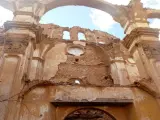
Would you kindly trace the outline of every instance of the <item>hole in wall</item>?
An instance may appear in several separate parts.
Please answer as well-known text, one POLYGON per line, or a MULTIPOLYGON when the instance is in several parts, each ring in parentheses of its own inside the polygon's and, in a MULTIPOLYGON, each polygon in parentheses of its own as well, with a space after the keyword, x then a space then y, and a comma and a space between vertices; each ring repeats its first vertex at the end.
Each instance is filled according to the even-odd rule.
POLYGON ((76 57, 75 62, 79 62, 79 59, 77 58, 76 57))
POLYGON ((72 83, 78 85, 82 84, 82 83, 81 79, 77 78, 72 78, 69 80, 71 84, 72 83))
POLYGON ((100 41, 99 44, 105 44, 105 42, 100 41))
POLYGON ((81 84, 80 80, 77 79, 73 82, 76 84, 80 85, 81 84))
MULTIPOLYGON (((43 24, 48 24, 52 23, 60 26, 67 27, 71 28, 75 26, 78 26, 82 28, 93 30, 98 30, 111 33, 112 34, 123 39, 124 35, 124 31, 119 23, 118 23, 107 13, 101 10, 85 6, 77 6, 69 5, 67 6, 60 6, 49 11, 41 17, 40 23, 43 24), (47 19, 51 17, 55 19, 47 19), (113 24, 115 26, 112 28, 113 24), (106 22, 106 21, 110 21, 111 22, 106 22), (110 28, 110 30, 107 29, 110 28), (116 27, 116 32, 115 30, 116 27)), ((83 34, 83 30, 78 32, 82 32, 83 34)))
POLYGON ((70 40, 70 32, 68 31, 63 31, 63 39, 68 40, 70 40))
POLYGON ((108 76, 106 76, 103 78, 107 80, 108 78, 108 76))
POLYGON ((78 40, 86 40, 84 33, 79 32, 78 35, 78 40))

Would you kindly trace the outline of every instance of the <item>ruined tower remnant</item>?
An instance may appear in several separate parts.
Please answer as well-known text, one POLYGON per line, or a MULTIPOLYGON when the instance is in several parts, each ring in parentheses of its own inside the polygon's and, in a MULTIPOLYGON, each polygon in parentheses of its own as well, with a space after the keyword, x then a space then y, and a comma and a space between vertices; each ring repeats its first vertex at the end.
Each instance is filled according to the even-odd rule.
POLYGON ((0 120, 160 120, 160 51, 159 30, 150 28, 147 21, 148 18, 160 18, 160 10, 144 8, 140 0, 133 0, 126 6, 114 5, 102 0, 0 0, 0 5, 13 11, 14 15, 13 21, 8 21, 4 24, 4 28, 0 30, 0 116, 0 120), (102 10, 108 13, 124 28, 126 35, 123 40, 107 33, 95 30, 91 30, 78 27, 67 28, 52 24, 39 24, 39 20, 46 12, 57 7, 68 5, 82 5, 102 10), (63 39, 64 30, 70 32, 70 40, 63 39), (85 37, 84 41, 78 39, 78 33, 82 33, 85 37))

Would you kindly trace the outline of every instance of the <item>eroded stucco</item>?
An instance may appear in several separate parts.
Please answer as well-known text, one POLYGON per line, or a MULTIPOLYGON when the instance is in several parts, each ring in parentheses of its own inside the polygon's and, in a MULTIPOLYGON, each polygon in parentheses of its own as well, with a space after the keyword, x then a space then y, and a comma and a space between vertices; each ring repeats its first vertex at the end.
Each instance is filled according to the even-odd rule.
POLYGON ((114 5, 102 0, 74 0, 48 0, 44 1, 40 0, 1 0, 0 4, 7 8, 11 8, 14 12, 14 17, 13 21, 9 21, 4 24, 4 28, 0 30, 0 96, 0 120, 64 120, 74 112, 84 108, 89 109, 89 108, 99 110, 107 113, 115 119, 120 120, 159 120, 160 105, 160 88, 159 71, 160 51, 158 38, 159 34, 159 30, 149 28, 147 18, 159 17, 160 13, 159 10, 144 8, 140 0, 133 0, 126 6, 114 5), (123 40, 105 32, 83 28, 76 26, 69 28, 51 24, 39 24, 40 17, 53 8, 66 5, 83 5, 99 9, 109 13, 124 29, 127 34, 123 40), (65 31, 70 32, 70 39, 65 40, 63 36, 65 31), (85 40, 79 40, 78 35, 80 32, 85 36, 85 40))

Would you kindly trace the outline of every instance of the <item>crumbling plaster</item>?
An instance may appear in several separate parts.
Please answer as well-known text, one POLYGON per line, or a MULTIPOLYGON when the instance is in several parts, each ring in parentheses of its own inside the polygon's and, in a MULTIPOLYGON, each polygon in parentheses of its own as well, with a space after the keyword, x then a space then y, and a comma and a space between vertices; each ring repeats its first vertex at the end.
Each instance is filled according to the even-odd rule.
MULTIPOLYGON (((47 118, 45 119, 49 120, 51 119, 47 117, 49 112, 50 112, 51 105, 47 105, 47 103, 55 100, 70 100, 68 101, 77 100, 83 100, 85 99, 90 101, 95 100, 97 99, 95 98, 106 98, 108 95, 108 98, 114 98, 116 99, 117 97, 123 99, 132 99, 133 96, 131 94, 133 93, 127 88, 98 88, 92 87, 90 88, 77 86, 73 87, 75 86, 49 86, 47 87, 38 87, 34 89, 30 92, 26 94, 24 99, 23 102, 20 118, 28 120, 28 116, 30 118, 38 119, 42 119, 47 118), (43 112, 44 110, 44 108, 41 112, 41 107, 42 107, 45 106, 47 107, 47 111, 43 112), (117 90, 117 93, 112 91, 112 89, 117 90), (28 108, 32 114, 28 113, 27 106, 28 108), (82 95, 81 92, 84 92, 83 97, 80 95, 82 95), (104 91, 109 91, 105 93, 107 94, 104 94, 104 91), (119 94, 120 90, 121 92, 121 94, 119 94), (116 95, 114 95, 118 93, 118 96, 116 95), (77 89, 77 87, 79 88, 81 89, 77 89), (128 93, 126 91, 127 89, 128 93), (36 103, 36 104, 33 103, 37 102, 36 103), (68 95, 65 94, 67 93, 68 95), (75 94, 76 96, 73 95, 75 94), (29 101, 31 102, 26 102, 29 101)), ((126 119, 127 120, 125 115, 124 112, 126 110, 120 107, 98 107, 97 105, 97 108, 104 110, 107 112, 108 112, 113 115, 114 115, 115 118, 118 118, 124 120, 126 119), (119 112, 115 112, 118 110, 119 112), (121 114, 117 114, 120 112, 121 114)), ((65 107, 56 107, 56 113, 55 113, 57 117, 56 119, 60 119, 59 120, 65 117, 70 113, 79 108, 73 107, 68 108, 67 106, 65 107), (61 111, 59 114, 59 110, 61 111)), ((55 108, 52 109, 55 110, 55 108)))
MULTIPOLYGON (((43 47, 44 49, 42 53, 45 58, 44 57, 45 62, 44 67, 44 80, 54 78, 51 80, 56 80, 61 79, 63 82, 73 78, 75 78, 84 79, 85 83, 87 78, 83 73, 80 77, 80 75, 76 76, 76 74, 73 76, 68 75, 71 77, 64 76, 65 79, 63 80, 62 77, 57 77, 59 76, 63 76, 64 73, 68 73, 66 71, 62 71, 60 66, 76 66, 82 66, 78 69, 85 67, 90 67, 98 65, 104 66, 104 72, 99 72, 103 74, 104 75, 98 74, 100 75, 99 79, 103 80, 106 76, 111 75, 111 69, 112 69, 113 72, 113 68, 110 67, 110 63, 113 63, 120 60, 116 59, 122 57, 120 61, 127 67, 123 68, 119 67, 119 71, 117 75, 113 76, 114 78, 117 76, 117 80, 116 78, 114 82, 116 84, 128 84, 132 83, 140 78, 135 63, 132 64, 132 68, 135 69, 132 73, 128 74, 127 69, 129 70, 130 63, 125 62, 128 58, 130 56, 129 54, 119 39, 113 36, 103 32, 99 31, 91 31, 88 33, 92 36, 99 36, 94 40, 87 39, 84 41, 78 41, 78 34, 76 33, 80 32, 85 31, 85 29, 78 27, 73 27, 76 32, 73 34, 71 34, 71 39, 69 40, 62 40, 63 36, 63 31, 67 29, 53 24, 48 24, 46 25, 42 25, 44 29, 44 30, 43 34, 48 36, 50 37, 45 39, 41 42, 47 47, 43 47), (84 46, 84 55, 82 55, 78 57, 71 55, 70 56, 67 52, 67 46, 73 46, 76 45, 80 45, 84 46), (124 74, 124 70, 126 71, 126 77, 121 77, 119 77, 125 75, 124 74), (52 28, 56 34, 52 35, 52 28), (137 79, 132 80, 128 80, 133 78, 133 77, 137 79), (102 38, 103 40, 103 45, 101 42, 100 44, 102 38), (57 66, 50 66, 52 64, 57 66), (78 62, 75 61, 77 58, 78 62), (58 71, 58 67, 59 69, 61 72, 58 71), (55 37, 55 36, 59 36, 60 37, 55 37), (62 46, 63 43, 63 47, 59 47, 62 46), (56 75, 56 73, 58 74, 60 75, 56 75), (125 81, 127 80, 128 82, 125 81)), ((95 85, 94 79, 93 81, 93 79, 97 77, 90 78, 95 85)), ((74 68, 71 72, 71 73, 75 71, 74 68)), ((119 66, 117 62, 115 66, 119 66)), ((70 70, 67 67, 66 68, 66 70, 70 70)), ((100 83, 95 83, 98 85, 100 85, 100 83)), ((78 70, 77 74, 79 74, 78 70)), ((83 33, 86 34, 86 32, 83 33)), ((95 70, 98 71, 100 70, 95 70)))
POLYGON ((82 102, 90 104, 92 108, 96 108, 103 110, 112 115, 118 120, 159 120, 160 116, 156 116, 160 113, 159 102, 160 93, 159 86, 159 54, 160 56, 158 38, 159 30, 149 28, 147 18, 159 18, 159 10, 144 8, 140 0, 133 0, 126 6, 113 5, 105 1, 99 0, 51 0, 47 1, 35 0, 7 0, 1 0, 0 4, 6 7, 14 5, 14 10, 10 7, 14 12, 14 20, 4 24, 4 30, 0 30, 0 40, 6 40, 6 44, 0 43, 3 51, 2 56, 2 60, 3 60, 0 71, 0 102, 5 103, 0 105, 1 110, 0 119, 13 120, 64 120, 67 115, 80 108, 86 108, 89 106, 83 106, 82 102), (38 23, 40 19, 48 10, 65 5, 82 5, 99 9, 109 13, 112 15, 113 19, 120 23, 128 35, 121 41, 116 37, 104 32, 82 28, 76 26, 71 28, 63 27, 51 24, 42 25, 38 23), (82 54, 76 56, 68 52, 71 47, 83 50, 82 54), (70 40, 63 39, 63 32, 67 30, 70 34, 70 40), (78 40, 78 32, 84 33, 86 40, 78 40), (73 81, 77 79, 81 81, 78 84, 73 81), (76 102, 77 106, 72 106, 71 102, 76 102), (65 106, 63 102, 68 103, 65 106))
MULTIPOLYGON (((91 41, 87 39, 84 41, 79 41, 78 39, 64 40, 62 38, 64 28, 56 27, 62 31, 60 32, 53 31, 57 33, 53 35, 51 26, 55 25, 47 25, 47 30, 45 28, 42 34, 42 40, 36 45, 36 49, 34 50, 31 65, 31 69, 30 73, 29 80, 23 80, 23 82, 29 82, 29 85, 37 79, 41 82, 43 79, 44 83, 39 85, 45 85, 45 80, 48 86, 47 81, 50 81, 55 87, 51 86, 49 90, 46 91, 44 87, 40 89, 33 89, 33 90, 34 95, 27 97, 25 93, 21 96, 25 95, 22 104, 20 112, 20 119, 26 119, 30 117, 34 119, 47 119, 49 120, 55 117, 50 113, 56 109, 50 104, 52 97, 56 95, 58 100, 68 100, 69 96, 68 91, 72 91, 77 92, 70 97, 74 100, 76 99, 81 100, 85 98, 90 101, 91 100, 95 100, 102 97, 109 98, 114 98, 119 99, 118 96, 123 98, 134 99, 134 92, 132 92, 132 88, 125 88, 122 86, 135 87, 140 84, 140 88, 148 93, 150 94, 154 93, 153 97, 157 97, 156 89, 153 89, 154 83, 152 87, 147 86, 151 83, 144 84, 138 80, 142 79, 140 78, 138 69, 134 61, 128 60, 133 58, 124 46, 120 40, 113 36, 103 32, 98 31, 93 33, 91 30, 92 36, 100 36, 97 40, 91 41), (74 46, 83 48, 84 54, 77 56, 72 55, 67 52, 68 48, 74 46), (98 95, 98 94, 102 92, 97 91, 97 97, 95 99, 96 93, 95 91, 94 94, 90 94, 95 90, 99 89, 100 86, 107 90, 107 92, 103 91, 102 94, 104 95, 98 95), (73 78, 82 80, 82 84, 79 86, 71 82, 70 79, 74 79, 73 78), (26 101, 38 101, 39 99, 43 100, 42 96, 46 99, 42 102, 36 102, 39 107, 37 107, 32 103, 26 103, 26 101), (105 39, 104 44, 97 43, 99 38, 105 39), (85 97, 81 95, 82 92, 86 93, 89 92, 85 97), (121 86, 120 88, 113 87, 116 85, 121 86), (122 94, 120 94, 121 89, 124 89, 122 94), (58 38, 54 38, 54 36, 62 36, 58 38), (29 107, 32 111, 26 111, 29 107), (33 76, 43 76, 39 78, 33 76), (58 92, 59 87, 62 91, 58 92), (49 29, 51 32, 45 32, 49 29), (126 93, 128 89, 131 92, 126 93), (32 115, 28 112, 33 112, 33 115, 32 115), (61 85, 57 88, 56 85, 61 85), (89 86, 92 87, 89 91, 89 86), (66 91, 65 88, 66 84, 67 86, 66 91), (56 86, 56 90, 51 90, 55 88, 56 86), (135 86, 133 83, 136 81, 135 86), (50 37, 45 37, 50 35, 51 33, 50 37), (115 96, 109 96, 113 94, 115 96), (44 94, 46 95, 41 95, 41 93, 44 94), (36 72, 40 70, 41 72, 36 72), (114 66, 113 68, 112 63, 114 66), (41 73, 42 75, 38 74, 41 73), (108 87, 113 86, 110 88, 108 87), (74 96, 79 95, 76 97, 74 96), (70 89, 67 88, 70 87, 70 89), (50 118, 47 117, 50 116, 50 118)), ((26 89, 28 93, 31 89, 32 91, 32 87, 27 86, 26 89)), ((137 102, 145 100, 140 97, 137 98, 137 102)), ((120 116, 120 118, 127 119, 125 115, 120 116)), ((123 107, 120 111, 120 113, 125 110, 123 107)), ((33 88, 38 87, 35 85, 33 84, 33 88)), ((46 25, 42 25, 44 29, 46 25)), ((77 36, 76 32, 73 36, 77 36)), ((27 51, 31 46, 26 49, 27 51)), ((27 53, 29 58, 30 54, 27 53)), ((29 67, 25 69, 30 69, 29 67)))
POLYGON ((43 29, 43 34, 50 38, 55 39, 63 39, 63 31, 68 31, 70 34, 70 40, 78 40, 78 34, 79 32, 84 33, 85 37, 86 37, 86 41, 91 42, 95 42, 100 43, 98 42, 103 42, 107 44, 108 44, 113 41, 116 40, 118 40, 118 38, 112 35, 105 32, 100 31, 96 30, 91 31, 91 30, 85 28, 77 27, 68 28, 64 27, 61 27, 57 25, 51 24, 42 24, 41 26, 44 30, 43 29))
POLYGON ((108 112, 116 118, 120 119, 121 120, 129 120, 127 119, 139 120, 138 118, 142 119, 147 117, 152 119, 154 120, 156 117, 157 112, 153 110, 157 109, 158 111, 158 107, 156 102, 152 102, 154 101, 153 97, 152 97, 143 91, 139 90, 136 88, 131 88, 133 89, 121 87, 113 87, 115 88, 110 87, 106 88, 92 87, 71 86, 70 85, 66 86, 61 85, 59 86, 54 86, 48 84, 49 85, 48 87, 40 86, 35 88, 31 91, 26 94, 23 100, 23 104, 21 110, 21 116, 20 114, 21 119, 25 119, 28 120, 28 118, 40 119, 44 118, 48 120, 50 120, 50 117, 54 117, 52 113, 48 119, 48 115, 51 111, 51 107, 54 112, 56 109, 55 116, 58 117, 53 119, 63 119, 70 113, 80 108, 86 108, 84 107, 79 107, 69 106, 71 107, 66 106, 60 107, 60 106, 55 108, 50 106, 52 105, 47 103, 55 100, 72 101, 77 101, 84 100, 93 101, 97 99, 98 98, 104 99, 109 98, 109 99, 113 98, 118 100, 122 99, 127 100, 132 100, 134 97, 134 105, 124 106, 126 107, 114 106, 108 106, 104 107, 98 106, 93 108, 98 108, 107 112, 108 112), (151 111, 145 111, 145 107, 146 108, 149 107, 151 111), (136 109, 138 108, 135 109, 136 106, 140 106, 143 108, 136 109), (134 112, 138 112, 138 116, 134 115, 134 112), (152 113, 152 116, 148 116, 149 113, 152 113), (150 107, 150 102, 154 103, 150 107), (43 107, 43 108, 41 111, 41 107, 43 107), (142 112, 143 110, 143 114, 141 114, 142 112), (30 111, 27 110, 30 109, 30 111), (127 110, 132 110, 130 111, 127 110))

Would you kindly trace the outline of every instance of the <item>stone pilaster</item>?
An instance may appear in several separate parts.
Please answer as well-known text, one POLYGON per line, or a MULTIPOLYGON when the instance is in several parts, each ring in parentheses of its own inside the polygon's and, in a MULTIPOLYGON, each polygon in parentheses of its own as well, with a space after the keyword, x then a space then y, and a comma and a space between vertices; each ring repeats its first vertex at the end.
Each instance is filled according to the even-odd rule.
POLYGON ((158 72, 159 74, 159 70, 156 67, 156 63, 159 64, 159 57, 160 53, 159 48, 160 50, 159 46, 160 42, 158 41, 159 31, 155 29, 149 28, 138 28, 134 30, 133 30, 130 35, 127 35, 124 40, 124 44, 129 50, 133 57, 136 62, 140 75, 141 79, 152 79, 155 83, 158 89, 160 90, 158 86, 160 85, 160 78, 158 72))
POLYGON ((3 86, 8 86, 8 88, 4 88, 4 89, 7 93, 6 99, 10 98, 13 98, 10 100, 11 99, 8 100, 8 104, 6 105, 7 109, 6 110, 6 114, 5 119, 8 120, 12 120, 17 118, 14 117, 18 116, 16 114, 18 109, 15 110, 15 108, 19 106, 20 108, 20 102, 18 98, 18 94, 20 93, 24 86, 26 81, 22 81, 24 80, 23 78, 24 76, 28 76, 30 69, 30 64, 32 60, 33 52, 35 48, 35 44, 39 42, 39 33, 40 27, 39 27, 36 25, 28 22, 24 22, 10 21, 11 22, 7 22, 3 25, 5 26, 5 31, 4 36, 3 36, 5 41, 4 50, 3 50, 5 55, 4 60, 3 67, 1 72, 0 77, 3 82, 3 86), (10 84, 9 86, 4 84, 10 84))
MULTIPOLYGON (((158 41, 159 31, 155 29, 149 28, 135 28, 130 34, 125 37, 123 43, 126 48, 128 48, 129 51, 133 57, 135 61, 140 75, 140 79, 136 82, 140 83, 143 82, 142 84, 144 85, 142 88, 144 90, 144 88, 148 86, 149 89, 147 90, 151 91, 152 96, 153 94, 152 92, 153 88, 156 92, 154 97, 157 97, 157 100, 160 92, 159 84, 160 86, 160 80, 158 72, 158 69, 153 65, 155 61, 159 61, 160 52, 159 50, 159 46, 160 42, 158 41)), ((150 95, 146 94, 146 95, 150 96, 150 98, 146 99, 144 99, 145 97, 143 94, 144 91, 142 91, 139 89, 135 88, 131 91, 133 91, 135 99, 133 106, 134 110, 136 108, 137 115, 138 119, 149 119, 153 120, 155 119, 154 117, 156 116, 151 116, 147 118, 143 117, 148 115, 148 113, 151 113, 150 109, 142 109, 141 105, 144 106, 145 106, 146 103, 146 107, 153 98, 153 96, 152 97, 150 95), (147 101, 142 101, 145 100, 147 101)), ((154 109, 155 107, 159 112, 159 108, 155 106, 158 106, 158 102, 154 101, 154 109)), ((142 87, 138 86, 138 88, 140 88, 142 87)))
POLYGON ((41 49, 39 43, 37 46, 36 44, 36 49, 34 50, 33 57, 31 63, 31 68, 29 74, 29 78, 31 81, 34 80, 42 80, 43 70, 44 59, 41 57, 41 49))

